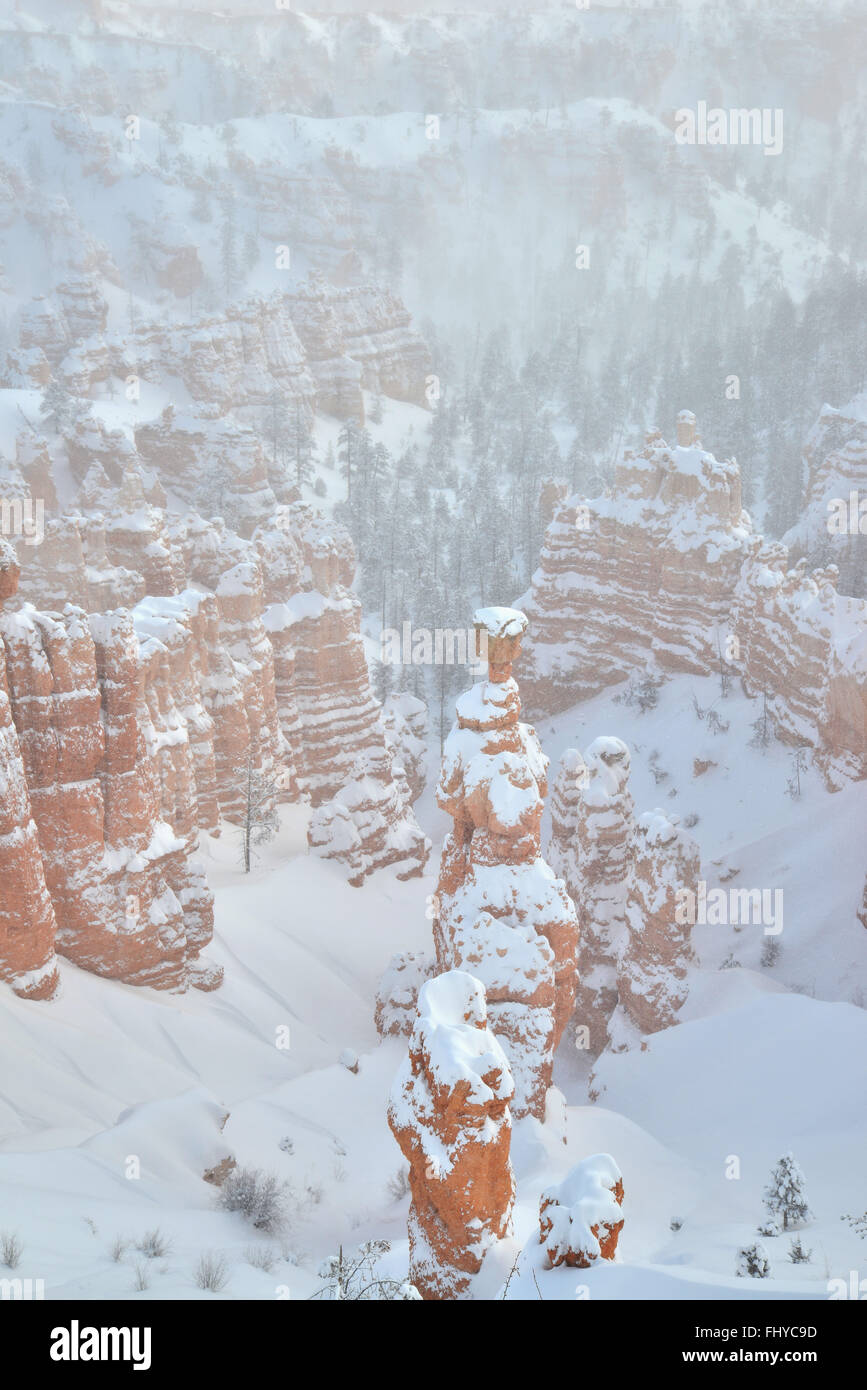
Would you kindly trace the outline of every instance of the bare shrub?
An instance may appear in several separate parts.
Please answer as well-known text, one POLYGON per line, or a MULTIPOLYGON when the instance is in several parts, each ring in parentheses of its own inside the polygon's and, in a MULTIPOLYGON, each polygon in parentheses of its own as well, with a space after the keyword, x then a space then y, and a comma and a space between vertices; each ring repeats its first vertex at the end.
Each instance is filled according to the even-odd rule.
POLYGON ((0 1263, 11 1269, 15 1269, 19 1264, 23 1250, 23 1246, 17 1235, 11 1232, 5 1231, 0 1234, 0 1263))
POLYGON ((271 1247, 265 1246, 263 1247, 248 1247, 244 1252, 244 1258, 248 1264, 267 1273, 272 1273, 277 1257, 275 1252, 271 1247))
POLYGON ((228 1281, 228 1268, 225 1257, 217 1252, 203 1252, 200 1257, 194 1273, 194 1281, 200 1289, 216 1293, 224 1289, 228 1281))
POLYGON ((387 1191, 392 1200, 396 1202, 406 1197, 410 1193, 409 1176, 409 1169, 403 1165, 388 1180, 386 1185, 387 1191))
POLYGON ((240 1213, 257 1229, 270 1234, 278 1232, 285 1226, 287 1187, 274 1173, 267 1173, 258 1169, 238 1167, 229 1174, 220 1190, 218 1204, 223 1210, 240 1213))
POLYGON ((165 1237, 158 1227, 146 1232, 138 1244, 137 1249, 149 1259, 161 1258, 165 1256, 171 1251, 172 1245, 171 1241, 165 1237))

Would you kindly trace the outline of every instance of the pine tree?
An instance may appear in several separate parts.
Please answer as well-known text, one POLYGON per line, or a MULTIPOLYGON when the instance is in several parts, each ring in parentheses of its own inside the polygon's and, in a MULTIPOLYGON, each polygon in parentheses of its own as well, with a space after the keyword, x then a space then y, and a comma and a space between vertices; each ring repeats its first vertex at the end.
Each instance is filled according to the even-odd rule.
POLYGON ((191 214, 198 222, 207 223, 212 222, 212 210, 207 186, 201 186, 196 190, 191 209, 191 214))
POLYGON ((812 1249, 806 1249, 802 1243, 800 1237, 797 1237, 791 1242, 788 1254, 788 1259, 794 1264, 810 1262, 812 1254, 812 1249))
POLYGON ((315 450, 314 439, 300 405, 296 403, 294 413, 290 419, 288 433, 288 446, 289 462, 294 474, 295 485, 300 489, 302 485, 311 481, 314 473, 314 458, 315 450))
POLYGON ((244 869, 247 874, 251 870, 253 846, 269 842, 280 828, 275 802, 277 790, 276 780, 256 768, 251 753, 245 765, 236 770, 241 783, 243 802, 242 839, 244 869))
POLYGON ((77 399, 71 395, 61 381, 52 378, 43 392, 40 413, 41 417, 49 427, 61 432, 75 421, 84 417, 91 413, 93 407, 90 401, 77 399))
POLYGON ((770 1275, 771 1269, 766 1250, 762 1245, 756 1243, 738 1250, 736 1273, 740 1277, 748 1276, 756 1278, 766 1278, 770 1275))
POLYGON ((348 419, 342 427, 338 436, 338 447, 337 456, 342 468, 342 472, 347 484, 346 502, 351 503, 353 472, 357 465, 357 454, 360 432, 358 425, 353 421, 348 419))
POLYGON ((230 299, 234 293, 238 278, 238 262, 234 199, 231 194, 224 200, 221 233, 221 261, 225 294, 230 299))
POLYGON ((776 1164, 764 1193, 764 1203, 770 1215, 782 1223, 783 1230, 806 1224, 814 1218, 804 1191, 805 1183, 804 1175, 790 1150, 776 1164))
POLYGON ((244 261, 248 270, 252 271, 258 264, 260 257, 260 251, 258 239, 253 231, 247 231, 244 238, 244 261))
POLYGON ((43 393, 40 412, 42 418, 53 430, 62 431, 71 421, 74 414, 74 405, 72 397, 60 380, 52 379, 46 387, 43 393))

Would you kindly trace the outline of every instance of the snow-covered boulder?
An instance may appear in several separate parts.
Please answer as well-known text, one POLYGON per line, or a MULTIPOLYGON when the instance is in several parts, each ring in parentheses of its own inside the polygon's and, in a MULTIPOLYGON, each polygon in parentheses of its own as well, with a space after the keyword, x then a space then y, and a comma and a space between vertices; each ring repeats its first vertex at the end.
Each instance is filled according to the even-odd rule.
POLYGON ((546 1189, 540 1197, 540 1243, 544 1244, 551 1267, 562 1265, 587 1269, 600 1259, 613 1260, 624 1219, 621 1209, 624 1195, 622 1175, 615 1161, 609 1154, 602 1153, 589 1156, 576 1165, 562 1182, 546 1189))

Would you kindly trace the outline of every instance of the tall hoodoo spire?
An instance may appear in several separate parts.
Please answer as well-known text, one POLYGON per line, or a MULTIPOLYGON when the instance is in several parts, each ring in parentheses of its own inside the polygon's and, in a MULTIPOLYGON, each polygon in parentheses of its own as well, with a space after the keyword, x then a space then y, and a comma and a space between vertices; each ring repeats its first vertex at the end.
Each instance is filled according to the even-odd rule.
POLYGON ((494 607, 479 609, 474 616, 479 654, 487 654, 488 676, 457 699, 457 720, 446 742, 436 799, 455 823, 443 846, 434 933, 439 971, 462 969, 474 975, 485 987, 490 1025, 507 1054, 515 1081, 514 1115, 543 1115, 555 1049, 572 1011, 577 980, 576 964, 578 927, 575 909, 563 885, 540 854, 540 824, 547 787, 547 762, 533 728, 520 721, 521 701, 511 670, 528 624, 524 614, 512 608, 494 607))

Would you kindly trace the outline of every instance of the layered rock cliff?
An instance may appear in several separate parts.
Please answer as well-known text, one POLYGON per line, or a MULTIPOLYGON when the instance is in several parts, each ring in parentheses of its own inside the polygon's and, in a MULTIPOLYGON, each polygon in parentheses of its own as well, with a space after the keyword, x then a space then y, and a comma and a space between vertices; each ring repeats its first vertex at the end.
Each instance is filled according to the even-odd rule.
POLYGON ((626 453, 616 472, 614 488, 593 499, 571 498, 558 508, 546 534, 540 565, 530 592, 518 601, 531 620, 522 682, 527 708, 535 714, 556 712, 617 683, 652 660, 665 672, 706 673, 717 666, 716 626, 726 619, 751 536, 751 524, 741 505, 739 472, 735 464, 718 461, 701 447, 690 412, 683 412, 678 422, 678 443, 670 448, 657 430, 649 434, 641 454, 626 453))
POLYGON ((851 598, 838 593, 839 573, 834 565, 810 571, 805 557, 790 569, 787 548, 779 543, 754 543, 733 598, 732 629, 736 642, 734 668, 740 672, 746 693, 764 697, 778 737, 789 745, 809 748, 830 790, 836 790, 849 780, 867 777, 867 599, 851 598))
MULTIPOLYGON (((522 686, 528 708, 538 715, 554 713, 648 668, 662 676, 674 672, 738 674, 748 694, 764 694, 778 734, 784 741, 809 747, 831 790, 867 772, 867 600, 841 594, 839 571, 832 563, 811 571, 803 553, 806 533, 791 532, 795 550, 757 535, 741 506, 739 472, 734 462, 720 463, 699 446, 691 413, 680 412, 677 445, 670 448, 655 430, 638 456, 627 453, 617 469, 614 487, 594 499, 570 498, 556 507, 530 593, 519 601, 532 619, 522 686)), ((864 412, 854 404, 848 413, 826 411, 809 444, 810 495, 826 509, 828 492, 843 492, 852 518, 851 497, 843 487, 862 479, 864 412)), ((839 554, 843 561, 860 537, 850 534, 839 554)))
MULTIPOLYGON (((3 890, 3 915, 7 918, 4 969, 6 977, 20 975, 19 950, 8 950, 16 935, 37 957, 27 968, 47 976, 48 950, 54 949, 87 970, 131 983, 178 989, 192 983, 209 989, 219 982, 219 973, 200 965, 197 958, 212 934, 212 899, 200 865, 192 858, 196 842, 195 820, 179 821, 184 837, 162 818, 158 736, 146 709, 145 677, 131 614, 126 610, 89 617, 70 604, 60 613, 46 613, 26 603, 0 615, 7 709, 16 733, 21 760, 13 765, 18 846, 27 848, 19 882, 14 876, 3 890), (46 909, 40 882, 50 898, 46 909)), ((191 799, 191 786, 176 775, 171 780, 178 804, 191 799)), ((161 735, 172 737, 171 720, 159 719, 161 735)))
MULTIPOLYGON (((59 983, 55 957, 56 919, 45 871, 17 729, 12 719, 6 665, 5 645, 0 641, 0 886, 0 975, 20 996, 42 999, 52 997, 59 983)), ((0 540, 0 606, 16 592, 18 568, 11 545, 0 540)))
POLYGON ((801 516, 784 537, 793 561, 806 557, 812 566, 836 565, 840 573, 840 590, 848 595, 863 597, 867 592, 867 570, 863 557, 864 539, 867 535, 867 392, 862 392, 839 410, 825 405, 804 443, 803 458, 806 478, 801 516))
MULTIPOLYGON (((350 589, 356 561, 345 529, 327 523, 304 504, 274 507, 273 517, 246 540, 219 521, 207 522, 194 514, 169 522, 164 510, 147 501, 139 469, 127 469, 118 488, 105 493, 101 512, 49 524, 43 545, 21 550, 23 598, 58 604, 63 590, 91 608, 118 584, 133 609, 150 712, 176 728, 176 746, 189 744, 196 792, 194 818, 201 829, 215 830, 220 815, 238 823, 244 814, 243 770, 249 763, 272 784, 275 801, 310 800, 313 811, 309 837, 312 848, 340 864, 355 885, 378 868, 393 864, 401 877, 421 872, 430 848, 410 808, 420 784, 422 706, 392 711, 387 727, 371 689, 360 629, 360 604, 350 589)), ((165 733, 160 745, 167 818, 174 825, 173 805, 184 802, 183 779, 168 771, 165 733)))

